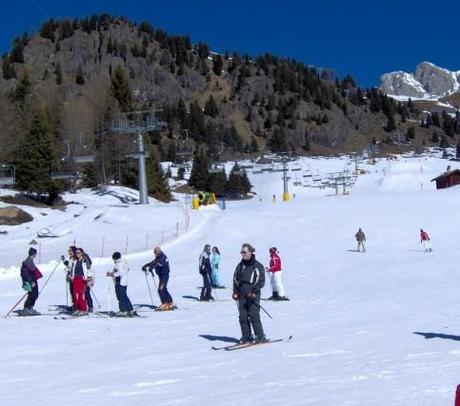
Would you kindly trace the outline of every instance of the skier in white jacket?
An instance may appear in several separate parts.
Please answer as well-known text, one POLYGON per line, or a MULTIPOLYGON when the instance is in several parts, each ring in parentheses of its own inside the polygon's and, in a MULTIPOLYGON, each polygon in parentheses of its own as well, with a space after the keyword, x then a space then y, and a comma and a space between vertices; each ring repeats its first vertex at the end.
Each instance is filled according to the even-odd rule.
POLYGON ((129 268, 128 264, 126 260, 121 258, 121 254, 118 252, 113 252, 112 258, 114 261, 114 267, 112 272, 107 272, 107 276, 115 278, 114 279, 116 296, 119 304, 119 311, 117 314, 118 316, 131 317, 137 314, 133 310, 132 304, 127 294, 128 278, 129 268))

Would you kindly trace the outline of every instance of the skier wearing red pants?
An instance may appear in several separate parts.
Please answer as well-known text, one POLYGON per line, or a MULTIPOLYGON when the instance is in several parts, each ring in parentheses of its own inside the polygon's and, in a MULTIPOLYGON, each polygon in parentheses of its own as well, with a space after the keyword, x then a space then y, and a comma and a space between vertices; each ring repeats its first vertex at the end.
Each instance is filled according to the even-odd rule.
POLYGON ((77 316, 88 311, 86 296, 85 292, 87 285, 87 280, 91 277, 91 273, 88 267, 83 254, 83 250, 81 248, 77 248, 76 253, 76 259, 73 267, 71 276, 73 296, 74 312, 77 316))

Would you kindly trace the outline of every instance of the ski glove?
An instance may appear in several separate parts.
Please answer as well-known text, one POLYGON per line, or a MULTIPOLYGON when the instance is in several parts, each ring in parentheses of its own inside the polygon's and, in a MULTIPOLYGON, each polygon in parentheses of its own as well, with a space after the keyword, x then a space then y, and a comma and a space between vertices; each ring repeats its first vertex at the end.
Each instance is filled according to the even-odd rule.
POLYGON ((24 282, 23 286, 22 287, 25 291, 29 293, 32 292, 32 286, 30 282, 24 282))

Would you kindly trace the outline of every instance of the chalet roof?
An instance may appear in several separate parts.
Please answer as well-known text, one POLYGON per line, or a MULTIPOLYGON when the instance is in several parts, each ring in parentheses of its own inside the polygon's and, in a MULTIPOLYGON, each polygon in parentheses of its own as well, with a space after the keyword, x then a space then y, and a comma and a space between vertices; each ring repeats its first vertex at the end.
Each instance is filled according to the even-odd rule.
POLYGON ((446 178, 454 174, 460 175, 460 169, 456 169, 452 170, 445 172, 430 181, 435 181, 441 179, 446 178))

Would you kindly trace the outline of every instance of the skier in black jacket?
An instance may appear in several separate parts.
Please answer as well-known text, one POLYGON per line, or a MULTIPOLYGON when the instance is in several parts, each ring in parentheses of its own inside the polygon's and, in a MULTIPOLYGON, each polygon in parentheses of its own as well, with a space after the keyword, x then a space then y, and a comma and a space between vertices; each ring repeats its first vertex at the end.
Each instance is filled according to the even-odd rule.
POLYGON ((254 254, 255 250, 249 243, 244 243, 241 250, 242 259, 235 269, 233 280, 233 299, 238 301, 239 319, 242 335, 240 342, 244 343, 253 341, 258 342, 265 342, 266 340, 262 325, 260 318, 260 300, 261 290, 265 283, 265 273, 263 265, 257 261, 254 254), (251 324, 255 336, 254 340, 251 334, 251 324))

